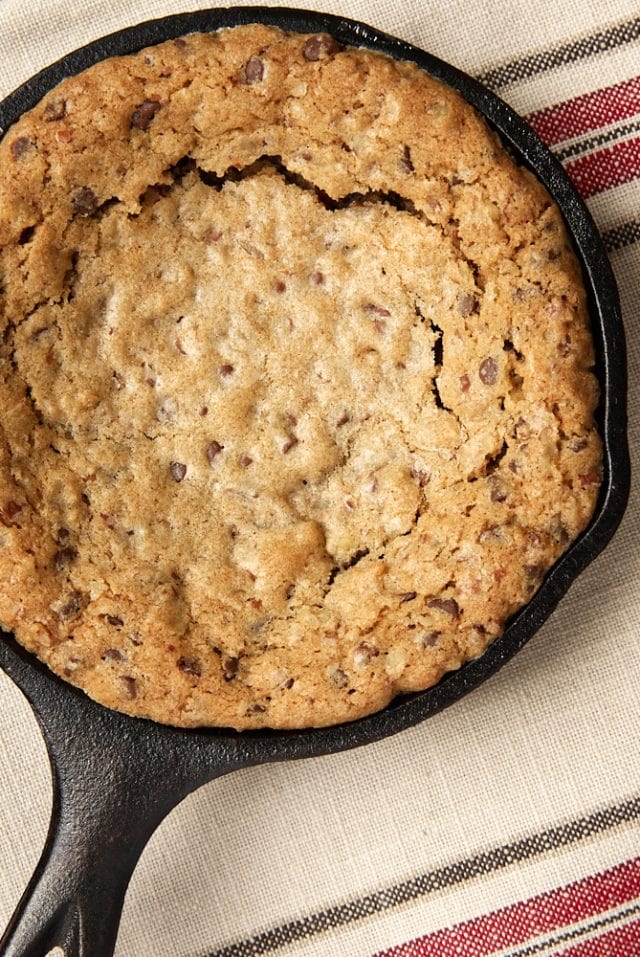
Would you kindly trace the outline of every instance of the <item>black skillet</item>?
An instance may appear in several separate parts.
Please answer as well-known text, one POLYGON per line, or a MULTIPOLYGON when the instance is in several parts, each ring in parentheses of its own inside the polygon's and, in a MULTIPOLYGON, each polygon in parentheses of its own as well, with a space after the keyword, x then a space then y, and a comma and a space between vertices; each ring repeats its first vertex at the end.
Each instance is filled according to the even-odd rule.
POLYGON ((345 45, 363 46, 415 63, 462 94, 487 120, 520 161, 531 168, 552 194, 563 212, 583 269, 589 299, 601 392, 599 424, 604 443, 604 480, 597 509, 588 529, 549 573, 537 594, 510 622, 503 636, 480 658, 446 677, 435 688, 396 700, 382 712, 355 722, 326 729, 292 732, 236 732, 224 730, 180 730, 111 712, 55 677, 5 634, 0 642, 0 664, 30 700, 43 732, 51 761, 54 796, 52 820, 43 855, 0 944, 0 957, 41 957, 57 945, 70 957, 107 957, 113 953, 124 896, 131 874, 149 837, 166 814, 195 788, 231 771, 251 765, 330 753, 365 744, 409 727, 449 705, 480 684, 514 655, 544 622, 577 575, 607 545, 621 518, 627 501, 630 475, 626 434, 626 367, 624 338, 614 277, 592 219, 561 167, 531 129, 507 105, 467 75, 432 56, 361 23, 329 15, 284 8, 242 7, 186 13, 148 22, 100 39, 63 58, 31 79, 0 104, 0 132, 9 127, 66 76, 74 74, 107 57, 131 53, 143 47, 195 31, 207 31, 256 21, 303 33, 329 32, 345 45))

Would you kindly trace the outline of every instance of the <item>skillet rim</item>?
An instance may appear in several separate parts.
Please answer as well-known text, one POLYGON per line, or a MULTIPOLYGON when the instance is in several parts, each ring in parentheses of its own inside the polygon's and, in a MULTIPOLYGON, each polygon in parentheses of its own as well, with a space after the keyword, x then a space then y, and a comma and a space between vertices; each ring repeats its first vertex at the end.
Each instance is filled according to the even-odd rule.
POLYGON ((583 271, 597 357, 596 372, 602 389, 597 417, 603 445, 603 485, 589 526, 550 570, 536 594, 509 622, 503 634, 480 657, 449 673, 430 689, 394 699, 385 709, 351 722, 322 728, 246 731, 211 728, 182 729, 109 710, 55 675, 2 631, 0 663, 28 696, 39 719, 52 707, 64 708, 70 694, 86 714, 86 720, 127 728, 127 736, 141 737, 160 748, 202 748, 231 747, 238 764, 328 754, 369 743, 408 728, 449 706, 485 681, 517 653, 549 617, 574 580, 608 544, 624 514, 629 492, 630 470, 626 431, 626 352, 616 284, 604 247, 591 215, 564 170, 530 126, 501 99, 465 72, 429 53, 359 21, 315 11, 278 7, 245 6, 218 8, 181 13, 136 24, 93 41, 70 52, 26 81, 0 103, 0 137, 29 109, 65 77, 78 73, 104 58, 136 52, 142 48, 197 31, 212 32, 222 28, 258 22, 301 33, 329 32, 346 46, 360 46, 414 63, 457 92, 479 112, 521 163, 543 183, 561 210, 583 271))

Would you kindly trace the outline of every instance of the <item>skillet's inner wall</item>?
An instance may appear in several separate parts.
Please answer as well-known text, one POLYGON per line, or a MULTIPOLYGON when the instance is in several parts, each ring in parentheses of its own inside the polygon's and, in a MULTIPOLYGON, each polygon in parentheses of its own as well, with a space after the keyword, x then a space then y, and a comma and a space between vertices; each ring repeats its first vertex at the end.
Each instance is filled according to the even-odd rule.
POLYGON ((0 224, 3 331, 1 506, 3 510, 1 621, 56 671, 111 707, 180 725, 296 727, 346 721, 384 706, 397 692, 423 689, 482 650, 503 630, 505 619, 530 598, 546 571, 589 520, 599 485, 600 444, 592 422, 597 393, 583 288, 558 210, 532 176, 515 165, 467 103, 415 67, 364 51, 341 50, 329 36, 302 37, 256 26, 182 39, 99 65, 59 86, 0 143, 0 224))

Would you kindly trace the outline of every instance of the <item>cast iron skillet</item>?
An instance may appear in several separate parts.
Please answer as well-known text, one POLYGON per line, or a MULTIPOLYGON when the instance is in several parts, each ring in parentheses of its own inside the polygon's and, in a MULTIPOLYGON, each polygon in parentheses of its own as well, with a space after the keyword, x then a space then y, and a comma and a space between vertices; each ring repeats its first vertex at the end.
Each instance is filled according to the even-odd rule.
POLYGON ((329 32, 346 45, 363 46, 414 62, 462 94, 500 134, 519 160, 532 169, 558 202, 573 238, 588 290, 602 396, 598 421, 604 442, 604 480, 596 512, 588 529, 549 573, 537 594, 511 621, 503 636, 482 655, 425 692, 398 699, 379 714, 333 728, 295 732, 245 732, 175 729, 109 711, 57 678, 6 635, 0 641, 0 664, 30 700, 43 732, 51 761, 54 796, 52 820, 43 855, 0 944, 0 957, 41 957, 57 944, 68 957, 107 957, 113 953, 125 891, 144 844, 165 815, 194 789, 230 771, 255 764, 326 754, 365 744, 402 730, 441 710, 481 683, 512 657, 544 622, 574 579, 610 540, 624 512, 629 489, 629 466, 626 433, 626 367, 624 338, 614 277, 591 217, 560 166, 530 128, 507 105, 468 76, 431 55, 358 22, 323 14, 284 8, 241 7, 188 13, 148 22, 101 39, 63 58, 31 79, 0 104, 0 127, 3 132, 63 78, 107 57, 131 53, 143 47, 188 33, 259 21, 300 33, 329 32))

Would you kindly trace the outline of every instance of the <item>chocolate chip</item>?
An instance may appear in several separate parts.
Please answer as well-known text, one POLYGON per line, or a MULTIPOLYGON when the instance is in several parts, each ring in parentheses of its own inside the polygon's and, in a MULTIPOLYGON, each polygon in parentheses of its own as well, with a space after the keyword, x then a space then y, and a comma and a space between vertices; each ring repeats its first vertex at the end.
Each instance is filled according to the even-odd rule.
POLYGON ((145 131, 148 129, 153 119, 161 108, 161 104, 158 100, 148 99, 138 106, 132 115, 131 120, 131 127, 145 131))
POLYGON ((539 564, 534 564, 530 565, 528 564, 523 567, 525 575, 531 582, 539 580, 543 576, 544 572, 544 567, 539 564))
POLYGON ((249 466, 253 463, 253 459, 248 455, 244 455, 240 458, 239 463, 241 467, 245 468, 249 466))
POLYGON ((123 653, 119 650, 115 648, 108 648, 102 655, 102 660, 123 661, 125 657, 123 653))
POLYGON ((282 453, 286 454, 292 450, 299 442, 299 441, 294 435, 286 441, 282 447, 282 453))
POLYGON ((495 503, 503 503, 508 497, 506 488, 499 478, 493 475, 491 475, 486 478, 491 487, 490 496, 491 501, 495 503))
POLYGON ((587 439, 583 437, 574 437, 569 443, 569 447, 571 451, 575 453, 579 452, 583 450, 587 447, 588 443, 587 439))
POLYGON ((341 49, 341 45, 331 36, 327 34, 316 34, 305 41, 303 52, 304 58, 308 61, 317 61, 325 58, 337 52, 341 49))
POLYGON ((311 281, 315 285, 320 285, 324 284, 325 280, 324 274, 321 271, 317 270, 312 273, 310 277, 311 281))
POLYGON ((583 488, 593 484, 600 484, 600 478, 598 474, 593 472, 589 472, 591 473, 581 474, 578 477, 580 483, 583 488))
POLYGON ((234 679, 238 672, 239 666, 239 659, 234 656, 224 656, 222 660, 222 671, 224 680, 228 682, 234 679))
POLYGON ((479 311, 479 301, 476 296, 468 293, 463 293, 458 300, 458 310, 461 316, 465 318, 479 311))
POLYGON ((179 669, 185 673, 196 677, 200 677, 202 673, 201 663, 200 660, 194 657, 180 657, 177 663, 179 669))
POLYGON ((230 364, 224 364, 219 367, 219 372, 222 377, 227 377, 231 375, 234 371, 234 366, 230 364))
POLYGON ((66 101, 62 99, 50 101, 43 111, 43 119, 47 122, 59 121, 65 117, 66 113, 66 101))
POLYGON ((350 421, 350 417, 348 413, 344 413, 336 423, 336 427, 339 428, 346 424, 350 421))
POLYGON ((64 545, 68 540, 70 536, 69 528, 64 527, 59 527, 57 534, 57 540, 59 544, 64 545))
POLYGON ((410 473, 411 477, 418 482, 419 487, 423 488, 427 485, 430 480, 430 476, 428 472, 419 468, 415 466, 411 468, 410 473))
POLYGON ((82 594, 77 591, 73 591, 56 610, 57 617, 62 621, 67 621, 78 615, 82 605, 82 594))
POLYGON ((4 507, 3 512, 5 516, 8 520, 11 520, 23 509, 22 505, 13 500, 9 500, 4 507))
POLYGON ((246 716, 250 716, 264 713, 266 711, 266 707, 264 705, 257 703, 252 703, 246 710, 246 716))
POLYGON ((62 571, 70 565, 76 558, 78 553, 76 549, 71 547, 66 547, 57 551, 54 555, 54 566, 57 571, 62 571))
POLYGON ((401 603, 408 602, 413 600, 417 597, 417 593, 415 591, 404 593, 401 597, 401 603))
POLYGON ((88 216, 93 214, 98 207, 99 202, 97 197, 93 190, 88 187, 81 187, 74 195, 72 200, 73 214, 79 216, 88 216))
POLYGON ((223 450, 223 446, 218 442, 214 440, 207 445, 206 452, 207 459, 210 464, 212 464, 217 456, 223 450))
POLYGON ((120 617, 111 615, 107 615, 105 616, 107 623, 113 627, 120 628, 123 626, 123 621, 120 617))
POLYGON ((464 374, 459 377, 459 381, 460 389, 462 393, 467 393, 470 388, 470 380, 468 375, 464 374))
POLYGON ((374 658, 379 656, 380 652, 376 645, 366 642, 361 642, 355 650, 354 659, 356 666, 362 666, 367 664, 374 658))
POLYGON ((185 478, 187 471, 187 466, 184 464, 176 461, 170 462, 170 471, 173 479, 177 482, 181 482, 185 478))
POLYGON ((453 618, 458 618, 460 614, 460 610, 457 602, 453 599, 439 599, 435 598, 427 602, 428 607, 441 611, 449 615, 453 618))
POLYGON ((200 408, 199 413, 198 413, 200 417, 204 417, 207 416, 208 412, 208 406, 204 406, 200 408))
POLYGON ((346 687, 348 685, 349 681, 347 674, 340 668, 337 668, 330 673, 330 679, 337 687, 342 688, 346 687))
POLYGON ((484 385, 493 385, 497 381, 498 373, 498 369, 496 361, 492 357, 488 357, 480 364, 479 371, 479 376, 484 385))
POLYGON ((283 281, 279 280, 278 280, 274 283, 274 287, 275 291, 281 294, 282 292, 283 294, 286 289, 286 285, 283 281))
POLYGON ((433 647, 436 645, 440 636, 441 632, 435 630, 431 630, 420 635, 419 640, 424 648, 433 647))
POLYGON ((244 66, 244 80, 246 84, 253 84, 262 81, 264 74, 264 63, 258 56, 252 55, 244 66))
POLYGON ((415 168, 411 158, 411 152, 409 146, 405 145, 404 144, 402 157, 399 162, 399 167, 401 171, 408 173, 414 172, 415 168))
POLYGON ((18 160, 30 150, 35 144, 28 136, 22 136, 13 141, 11 145, 11 154, 14 160, 18 160))
POLYGON ((122 685, 123 693, 126 697, 132 700, 137 697, 137 684, 135 679, 131 676, 120 676, 120 680, 122 685))
POLYGON ((371 312, 378 316, 385 317, 391 317, 391 312, 384 307, 370 303, 364 307, 367 312, 371 312))

